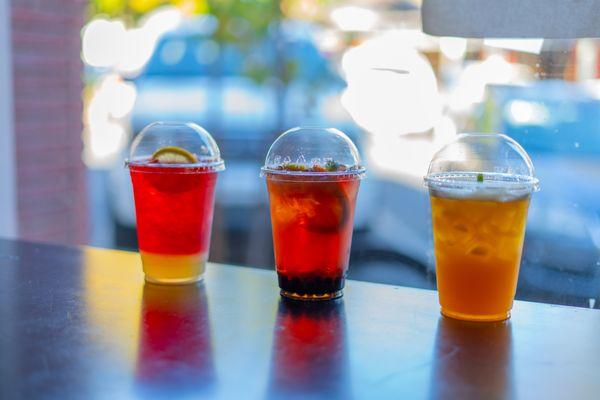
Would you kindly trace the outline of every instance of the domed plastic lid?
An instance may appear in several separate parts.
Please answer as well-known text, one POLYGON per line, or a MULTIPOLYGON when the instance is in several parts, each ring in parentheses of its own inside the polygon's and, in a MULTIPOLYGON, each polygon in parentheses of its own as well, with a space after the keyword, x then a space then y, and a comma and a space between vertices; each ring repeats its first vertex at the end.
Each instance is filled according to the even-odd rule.
POLYGON ((529 194, 539 189, 539 180, 535 178, 533 165, 527 153, 517 142, 503 134, 466 133, 461 134, 435 154, 429 166, 428 174, 425 178, 426 185, 437 194, 463 196, 477 195, 505 198, 512 198, 529 194))
POLYGON ((193 123, 167 122, 156 122, 145 127, 135 139, 131 145, 130 156, 127 164, 143 164, 149 166, 172 167, 189 167, 200 168, 212 171, 220 171, 224 169, 224 162, 221 158, 219 148, 210 134, 203 128, 193 123))
POLYGON ((365 168, 361 166, 360 158, 357 148, 347 135, 335 128, 309 127, 297 127, 289 130, 280 135, 273 143, 269 149, 261 175, 316 176, 344 176, 359 179, 364 176, 365 168))

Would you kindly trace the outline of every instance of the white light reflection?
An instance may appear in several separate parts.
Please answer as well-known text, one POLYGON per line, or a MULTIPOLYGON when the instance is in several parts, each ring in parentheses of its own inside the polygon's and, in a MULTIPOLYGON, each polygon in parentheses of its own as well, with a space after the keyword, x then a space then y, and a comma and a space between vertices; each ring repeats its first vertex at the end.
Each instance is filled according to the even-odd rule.
POLYGON ((342 104, 357 123, 371 133, 368 143, 367 154, 369 166, 381 174, 388 175, 414 186, 422 187, 422 178, 426 174, 429 162, 435 152, 456 135, 457 129, 456 125, 450 117, 442 115, 442 100, 438 90, 436 77, 428 60, 415 49, 420 43, 411 32, 397 31, 388 33, 367 41, 361 45, 348 51, 343 57, 342 64, 348 86, 342 97, 342 104), (408 71, 408 74, 395 73, 394 70, 408 71))
POLYGON ((426 131, 434 126, 441 116, 441 101, 438 91, 436 77, 428 60, 402 40, 407 37, 398 32, 391 32, 367 41, 357 47, 351 49, 344 54, 342 64, 348 86, 342 97, 342 104, 358 124, 370 132, 377 135, 414 133, 426 131), (400 74, 382 69, 408 71, 408 74, 400 74))
POLYGON ((92 124, 102 121, 108 120, 111 116, 115 118, 122 118, 128 115, 133 108, 137 95, 135 85, 129 82, 125 82, 120 76, 111 73, 102 79, 94 90, 87 109, 87 123, 92 124))
POLYGON ((182 13, 178 8, 171 6, 167 6, 158 8, 151 12, 146 14, 141 20, 140 23, 141 28, 156 38, 168 31, 173 29, 179 25, 183 18, 182 13))
POLYGON ((453 61, 457 61, 462 59, 466 53, 467 47, 467 40, 463 38, 449 37, 441 37, 439 41, 440 50, 444 56, 453 61))
POLYGON ((543 39, 485 39, 483 43, 486 46, 503 49, 536 54, 540 54, 543 44, 543 39))
POLYGON ((140 28, 136 28, 127 30, 122 40, 123 53, 116 65, 116 70, 127 73, 133 73, 139 71, 149 60, 153 53, 156 42, 157 39, 148 34, 149 33, 140 28))
POLYGON ((330 15, 331 19, 336 25, 340 29, 344 31, 365 32, 371 31, 379 19, 377 15, 374 11, 366 8, 355 6, 344 6, 333 10, 330 15))
POLYGON ((492 55, 482 62, 478 62, 468 65, 463 71, 454 90, 450 95, 449 106, 453 111, 462 112, 470 110, 473 104, 482 102, 484 97, 487 84, 501 84, 516 83, 519 77, 518 68, 511 64, 499 55, 492 55))
POLYGON ((549 111, 543 104, 521 100, 514 100, 506 104, 505 111, 508 121, 515 125, 541 125, 547 122, 549 118, 549 111))
POLYGON ((319 50, 325 53, 330 53, 334 52, 342 47, 342 41, 339 36, 337 32, 332 29, 327 30, 320 30, 315 33, 316 45, 318 46, 319 50))
POLYGON ((581 81, 581 86, 587 95, 591 97, 596 100, 600 100, 600 79, 589 79, 582 82, 581 81))
POLYGON ((434 127, 431 133, 427 134, 398 136, 391 135, 385 136, 374 136, 368 150, 369 164, 370 168, 380 174, 390 176, 417 187, 422 187, 422 179, 427 173, 429 163, 435 153, 456 136, 457 132, 457 127, 454 121, 448 116, 443 116, 434 127))
POLYGON ((84 160, 89 167, 105 167, 114 162, 126 144, 127 131, 122 120, 132 111, 137 95, 135 87, 132 83, 123 81, 121 77, 113 73, 103 78, 94 88, 86 108, 84 123, 85 127, 83 132, 84 146, 84 160))
POLYGON ((84 62, 90 66, 99 67, 109 67, 115 65, 119 60, 123 53, 122 47, 126 33, 124 23, 120 20, 115 20, 111 21, 101 18, 90 21, 82 30, 82 57, 84 62))
POLYGON ((122 125, 114 122, 106 122, 89 125, 84 131, 84 160, 89 167, 103 167, 108 165, 112 165, 116 157, 125 145, 126 141, 127 133, 122 125))
POLYGON ((156 44, 161 35, 177 26, 182 20, 181 10, 171 6, 159 8, 148 14, 140 21, 139 27, 127 29, 124 23, 119 19, 110 20, 101 18, 90 21, 82 30, 82 58, 85 63, 94 67, 114 68, 119 71, 130 74, 138 72, 149 60, 156 44))

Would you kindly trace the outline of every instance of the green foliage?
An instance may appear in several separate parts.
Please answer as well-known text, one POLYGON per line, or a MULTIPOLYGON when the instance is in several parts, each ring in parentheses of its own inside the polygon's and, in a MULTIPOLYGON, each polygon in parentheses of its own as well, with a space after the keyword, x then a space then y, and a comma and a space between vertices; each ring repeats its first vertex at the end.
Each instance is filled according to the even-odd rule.
POLYGON ((111 16, 117 16, 122 15, 126 13, 127 4, 127 0, 90 0, 90 12, 91 16, 98 14, 105 14, 111 16))
MULTIPOLYGON (((213 34, 213 39, 222 45, 231 45, 239 47, 246 53, 251 52, 252 47, 261 43, 272 27, 277 27, 277 23, 282 20, 282 4, 303 1, 301 0, 90 0, 90 17, 101 14, 111 17, 119 17, 130 23, 136 21, 146 13, 158 7, 168 5, 175 5, 189 13, 207 13, 213 15, 219 22, 216 30, 213 34)), ((244 67, 245 74, 255 81, 261 83, 271 76, 276 76, 284 83, 290 82, 298 72, 298 61, 291 59, 278 59, 276 68, 261 60, 252 60, 248 59, 244 67)), ((317 0, 319 6, 335 0, 317 0)))
POLYGON ((219 26, 217 34, 218 38, 223 41, 241 41, 246 40, 251 41, 253 37, 266 35, 270 23, 280 18, 279 4, 279 0, 208 0, 208 7, 209 13, 215 16, 219 21, 219 26), (236 37, 233 33, 235 24, 245 21, 250 25, 251 33, 243 38, 236 37))

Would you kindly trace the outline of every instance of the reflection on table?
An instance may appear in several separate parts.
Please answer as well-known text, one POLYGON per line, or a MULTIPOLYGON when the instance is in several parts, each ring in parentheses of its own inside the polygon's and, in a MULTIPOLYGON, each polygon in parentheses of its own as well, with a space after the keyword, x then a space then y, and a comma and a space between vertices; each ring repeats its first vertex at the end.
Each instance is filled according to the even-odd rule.
POLYGON ((510 321, 494 323, 483 323, 460 321, 445 317, 440 317, 436 334, 434 362, 431 380, 430 398, 435 399, 455 398, 492 399, 514 398, 512 355, 512 326, 510 321))
POLYGON ((146 283, 143 291, 142 314, 136 376, 139 391, 145 394, 175 393, 184 394, 205 394, 214 386, 215 376, 206 293, 203 285, 164 286, 146 283))
POLYGON ((280 398, 305 398, 309 397, 342 398, 350 398, 350 388, 347 367, 348 362, 345 313, 343 299, 324 302, 302 302, 281 298, 279 302, 273 347, 269 397, 280 398))

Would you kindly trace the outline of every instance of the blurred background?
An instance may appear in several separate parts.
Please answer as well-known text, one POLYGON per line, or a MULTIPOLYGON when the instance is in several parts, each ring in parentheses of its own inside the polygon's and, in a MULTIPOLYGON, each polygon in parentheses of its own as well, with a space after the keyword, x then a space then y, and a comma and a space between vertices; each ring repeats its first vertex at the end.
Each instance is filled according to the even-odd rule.
POLYGON ((337 127, 348 134, 358 146, 369 174, 361 184, 349 274, 351 279, 435 289, 435 276, 428 198, 422 182, 432 155, 461 131, 502 132, 519 141, 531 156, 543 189, 532 198, 517 299, 600 308, 600 48, 598 40, 474 39, 428 36, 421 31, 420 0, 95 0, 49 1, 13 0, 7 12, 12 41, 0 51, 10 56, 10 89, 4 92, 5 101, 13 107, 14 117, 7 142, 17 147, 14 156, 0 148, 3 164, 14 170, 15 182, 0 186, 12 190, 14 217, 4 232, 26 239, 136 250, 135 220, 129 175, 123 164, 130 143, 145 125, 157 120, 189 120, 204 126, 217 140, 228 169, 219 176, 211 252, 211 261, 273 269, 273 257, 266 188, 258 173, 271 141, 285 129, 306 123, 337 127))

